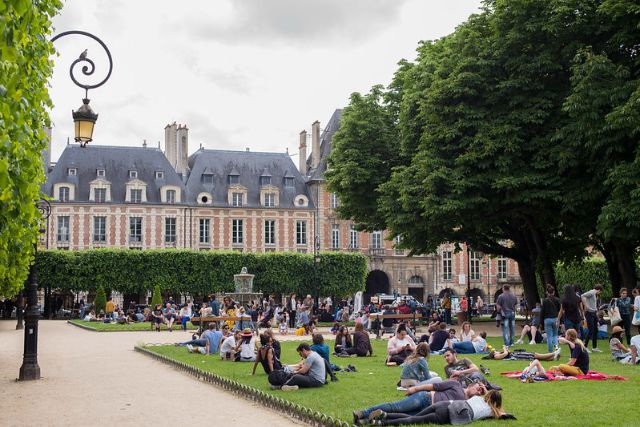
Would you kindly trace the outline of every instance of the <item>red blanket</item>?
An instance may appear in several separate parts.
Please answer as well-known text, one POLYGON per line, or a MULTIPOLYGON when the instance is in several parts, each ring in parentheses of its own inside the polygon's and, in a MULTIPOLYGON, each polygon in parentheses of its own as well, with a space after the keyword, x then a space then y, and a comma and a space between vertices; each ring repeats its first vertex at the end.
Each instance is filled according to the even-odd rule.
MULTIPOLYGON (((567 376, 560 374, 555 375, 551 372, 547 372, 546 376, 548 381, 565 380, 596 380, 600 381, 609 380, 627 380, 621 376, 609 375, 597 372, 598 371, 589 371, 587 374, 575 376, 567 376)), ((513 372, 506 372, 500 374, 510 378, 516 378, 520 379, 522 371, 517 371, 513 372)), ((521 379, 522 383, 526 381, 525 379, 521 379)), ((539 381, 538 377, 536 377, 536 381, 539 381)))

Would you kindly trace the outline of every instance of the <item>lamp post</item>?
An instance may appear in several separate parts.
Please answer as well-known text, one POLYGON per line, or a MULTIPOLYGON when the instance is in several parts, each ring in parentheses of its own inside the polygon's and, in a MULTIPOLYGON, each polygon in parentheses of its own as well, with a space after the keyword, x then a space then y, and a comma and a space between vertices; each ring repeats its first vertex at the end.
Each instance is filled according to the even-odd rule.
POLYGON ((466 281, 467 289, 466 293, 467 303, 467 320, 472 324, 471 314, 470 291, 471 291, 470 286, 470 269, 471 267, 470 252, 468 243, 465 243, 466 258, 467 270, 466 281))
MULTIPOLYGON (((81 70, 84 76, 91 76, 95 70, 95 63, 88 57, 86 48, 72 64, 69 71, 71 79, 75 84, 85 90, 85 95, 82 106, 76 111, 71 111, 75 126, 75 141, 80 143, 80 147, 85 147, 88 142, 92 141, 93 128, 98 116, 89 106, 88 90, 102 86, 110 77, 113 66, 111 54, 107 47, 99 38, 88 32, 77 30, 72 30, 58 34, 51 39, 51 43, 67 35, 80 35, 88 37, 98 42, 104 49, 107 55, 109 63, 109 69, 105 79, 95 84, 84 84, 78 81, 74 74, 74 67, 82 62, 81 70)), ((38 327, 38 320, 40 315, 37 300, 37 241, 34 245, 34 262, 30 268, 26 293, 27 301, 27 307, 25 315, 25 330, 23 363, 19 372, 19 380, 36 380, 40 378, 40 368, 37 361, 38 327)), ((48 219, 51 214, 51 205, 46 199, 39 199, 38 208, 41 213, 41 218, 46 220, 48 230, 48 219)), ((44 231, 39 227, 40 233, 44 231)))
POLYGON ((319 265, 321 261, 320 248, 320 238, 317 233, 314 238, 314 297, 315 301, 314 306, 319 308, 319 265))
MULTIPOLYGON (((34 242, 34 261, 30 269, 29 273, 27 289, 27 308, 25 314, 25 329, 23 363, 19 372, 19 380, 35 380, 40 378, 40 368, 37 361, 38 320, 40 315, 37 297, 37 251, 38 243, 34 242)), ((48 220, 51 213, 51 204, 46 199, 41 199, 38 203, 38 208, 41 214, 41 219, 48 220)), ((39 227, 39 233, 44 233, 45 230, 39 227)))

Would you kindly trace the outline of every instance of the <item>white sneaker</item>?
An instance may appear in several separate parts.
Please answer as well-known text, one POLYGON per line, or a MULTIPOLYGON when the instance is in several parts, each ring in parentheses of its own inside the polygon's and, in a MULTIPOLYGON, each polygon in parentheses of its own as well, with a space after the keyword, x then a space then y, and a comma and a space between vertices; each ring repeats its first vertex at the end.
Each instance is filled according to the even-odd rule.
POLYGON ((588 351, 586 352, 590 354, 591 353, 591 349, 590 351, 589 349, 585 347, 585 350, 588 351))
POLYGON ((281 390, 284 391, 295 391, 299 389, 300 388, 296 385, 283 385, 282 387, 281 385, 281 390))
POLYGON ((406 391, 407 389, 406 387, 398 386, 396 389, 399 391, 406 391))
POLYGON ((514 343, 517 344, 520 345, 518 344, 523 344, 523 341, 521 340, 519 340, 514 343))
POLYGON ((601 352, 603 351, 598 348, 594 348, 590 351, 597 353, 603 353, 601 352))
POLYGON ((534 341, 531 341, 527 344, 532 345, 536 344, 535 343, 534 341))
POLYGON ((186 347, 189 353, 193 352, 194 347, 192 345, 188 344, 187 343, 186 347))
POLYGON ((554 353, 554 355, 553 360, 556 361, 560 359, 560 353, 561 355, 560 349, 557 349, 554 353))

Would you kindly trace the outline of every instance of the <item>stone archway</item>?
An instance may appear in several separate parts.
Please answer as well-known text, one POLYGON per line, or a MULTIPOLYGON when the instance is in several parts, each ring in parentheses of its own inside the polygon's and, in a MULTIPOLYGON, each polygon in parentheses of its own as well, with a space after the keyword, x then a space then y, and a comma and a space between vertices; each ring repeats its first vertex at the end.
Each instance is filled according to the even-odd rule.
POLYGON ((443 298, 446 292, 447 293, 448 293, 450 297, 458 295, 454 292, 456 291, 450 288, 444 288, 446 289, 442 289, 438 295, 439 298, 443 298))
POLYGON ((367 276, 366 281, 366 285, 365 292, 363 295, 363 303, 367 305, 370 301, 371 297, 378 293, 390 293, 390 284, 389 279, 386 273, 380 270, 371 270, 367 276))

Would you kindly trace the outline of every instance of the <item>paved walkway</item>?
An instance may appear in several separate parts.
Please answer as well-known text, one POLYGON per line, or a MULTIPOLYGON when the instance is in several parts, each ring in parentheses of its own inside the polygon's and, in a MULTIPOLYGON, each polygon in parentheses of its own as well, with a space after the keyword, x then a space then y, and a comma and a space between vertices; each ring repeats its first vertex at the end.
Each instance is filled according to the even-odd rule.
POLYGON ((134 345, 139 342, 173 342, 190 338, 191 334, 178 331, 156 333, 150 332, 102 333, 86 331, 61 321, 40 321, 39 346, 39 363, 43 377, 39 382, 15 382, 22 360, 24 331, 16 331, 14 321, 0 321, 0 426, 82 426, 91 424, 128 425, 142 426, 157 423, 178 425, 208 423, 215 417, 214 425, 247 427, 247 420, 260 420, 260 425, 275 426, 293 426, 302 424, 272 411, 197 380, 133 350, 134 345))

